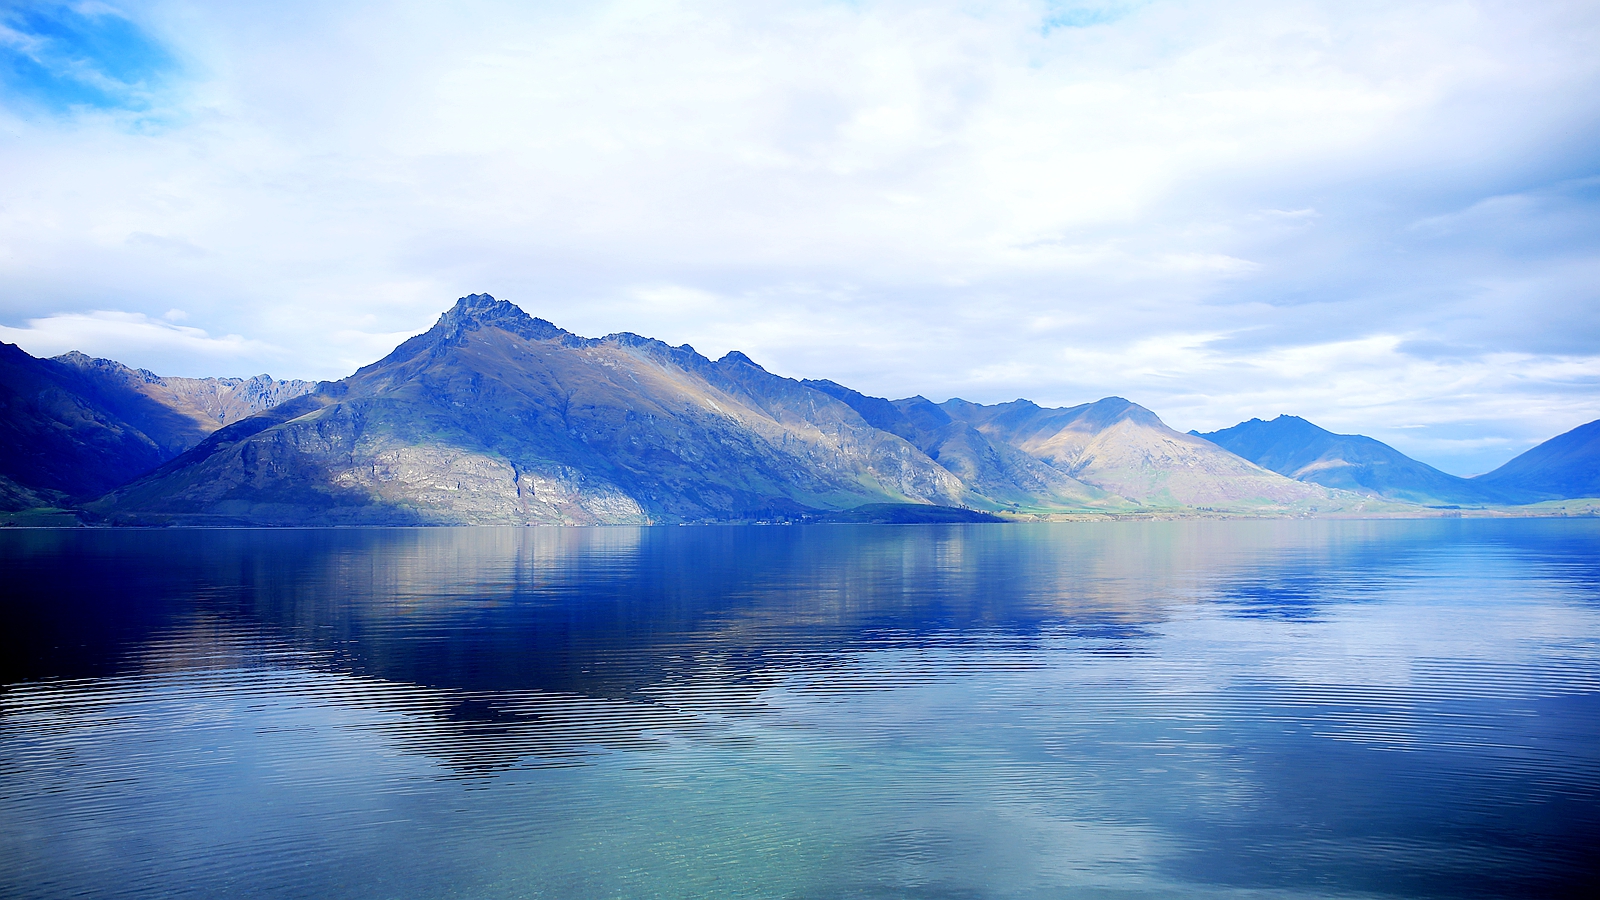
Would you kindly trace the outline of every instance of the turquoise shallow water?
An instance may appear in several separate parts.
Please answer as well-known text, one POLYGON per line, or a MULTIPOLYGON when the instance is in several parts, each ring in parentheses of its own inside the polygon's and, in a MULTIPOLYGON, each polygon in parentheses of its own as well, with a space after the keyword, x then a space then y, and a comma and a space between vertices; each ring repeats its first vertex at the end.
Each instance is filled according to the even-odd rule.
POLYGON ((1108 523, 1047 525, 205 531, 13 531, 0 533, 0 897, 224 897, 1580 897, 1600 893, 1600 528, 1594 519, 1108 523))

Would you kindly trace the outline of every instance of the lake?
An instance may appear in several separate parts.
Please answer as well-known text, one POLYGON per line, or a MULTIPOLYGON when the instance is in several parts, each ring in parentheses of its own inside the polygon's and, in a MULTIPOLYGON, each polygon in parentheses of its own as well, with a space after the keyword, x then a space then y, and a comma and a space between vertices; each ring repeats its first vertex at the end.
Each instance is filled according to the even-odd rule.
POLYGON ((225 530, 11 530, 0 532, 0 895, 10 898, 101 897, 772 897, 777 898, 1600 897, 1600 521, 1455 519, 1396 521, 1198 521, 1005 525, 225 530))

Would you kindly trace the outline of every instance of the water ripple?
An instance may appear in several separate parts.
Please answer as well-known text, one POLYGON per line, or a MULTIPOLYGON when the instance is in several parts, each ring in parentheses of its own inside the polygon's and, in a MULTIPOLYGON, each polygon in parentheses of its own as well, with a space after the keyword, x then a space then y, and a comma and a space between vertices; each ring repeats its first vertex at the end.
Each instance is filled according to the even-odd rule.
POLYGON ((1600 531, 1591 523, 1217 522, 1085 526, 37 533, 0 535, 9 580, 0 693, 0 896, 524 897, 1157 897, 1586 896, 1596 885, 1600 800, 1600 531))

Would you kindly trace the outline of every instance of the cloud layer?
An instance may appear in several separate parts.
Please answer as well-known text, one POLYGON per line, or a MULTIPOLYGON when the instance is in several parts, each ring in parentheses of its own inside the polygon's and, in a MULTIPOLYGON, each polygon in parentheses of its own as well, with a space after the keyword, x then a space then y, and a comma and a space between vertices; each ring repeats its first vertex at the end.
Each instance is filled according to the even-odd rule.
POLYGON ((168 373, 337 377, 376 357, 465 292, 489 291, 582 334, 635 330, 714 354, 740 348, 781 374, 833 378, 874 394, 1075 403, 1119 393, 1153 408, 1176 427, 1208 429, 1291 411, 1331 428, 1370 434, 1455 472, 1482 472, 1535 442, 1600 415, 1600 61, 1600 11, 1591 3, 844 3, 358 4, 146 4, 74 6, 72 16, 129 38, 105 51, 89 40, 44 54, 38 27, 10 12, 0 43, 59 77, 125 85, 90 102, 8 77, 0 127, 0 336, 42 353, 93 322, 100 353, 168 373), (176 306, 201 337, 161 342, 158 316, 176 306), (116 47, 151 47, 133 66, 116 47))

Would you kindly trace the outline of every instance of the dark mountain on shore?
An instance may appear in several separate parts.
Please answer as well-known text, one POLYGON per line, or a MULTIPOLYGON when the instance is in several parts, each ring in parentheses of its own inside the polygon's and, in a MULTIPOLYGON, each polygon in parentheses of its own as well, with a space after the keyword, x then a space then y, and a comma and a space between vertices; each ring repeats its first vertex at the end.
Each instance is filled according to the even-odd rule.
POLYGON ((222 424, 252 415, 283 398, 312 389, 307 382, 277 382, 264 375, 253 379, 169 379, 76 352, 54 359, 37 359, 11 344, 0 343, 0 510, 67 505, 99 495, 157 467, 195 445, 222 424))
POLYGON ((831 382, 801 382, 771 374, 737 351, 713 362, 695 351, 630 334, 583 339, 485 294, 465 297, 430 329, 352 376, 220 430, 183 455, 91 506, 112 521, 286 524, 395 523, 636 523, 832 517, 837 511, 865 508, 878 520, 896 503, 1036 512, 1126 511, 1203 503, 1247 510, 1324 508, 1351 499, 1265 471, 1205 441, 1168 430, 1151 412, 1121 399, 1056 411, 1023 402, 998 406, 870 398, 831 382))
POLYGON ((1600 498, 1600 420, 1596 420, 1553 438, 1525 452, 1493 471, 1472 479, 1490 489, 1521 498, 1520 503, 1551 499, 1600 498))
POLYGON ((1398 500, 1426 504, 1486 504, 1512 502, 1514 497, 1480 481, 1451 475, 1409 457, 1386 444, 1366 436, 1335 434, 1297 416, 1281 415, 1270 421, 1253 419, 1225 429, 1198 435, 1263 467, 1301 481, 1398 500))

